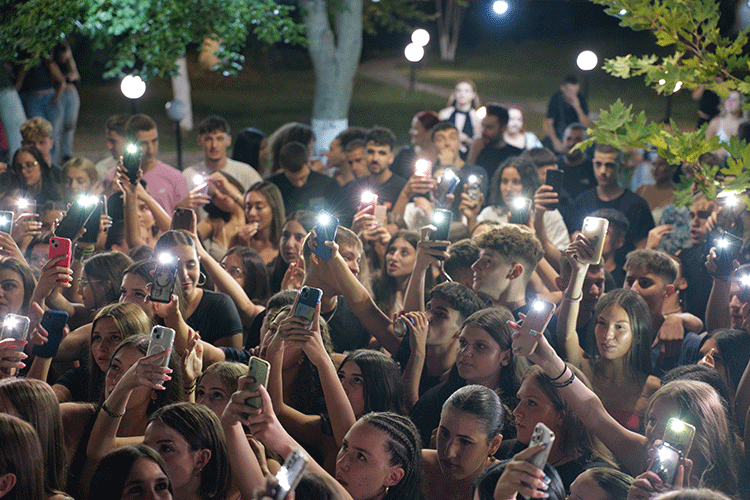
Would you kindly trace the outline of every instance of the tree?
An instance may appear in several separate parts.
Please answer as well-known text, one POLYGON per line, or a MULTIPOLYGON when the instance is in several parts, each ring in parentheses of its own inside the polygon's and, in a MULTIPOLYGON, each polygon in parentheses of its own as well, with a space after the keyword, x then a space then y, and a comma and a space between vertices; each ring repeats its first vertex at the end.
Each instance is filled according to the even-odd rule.
MULTIPOLYGON (((595 4, 604 5, 607 13, 621 19, 621 25, 640 31, 653 31, 658 45, 675 49, 671 54, 663 57, 652 55, 638 57, 629 54, 605 61, 604 69, 612 75, 621 78, 643 77, 646 85, 663 94, 670 94, 682 88, 693 89, 701 85, 714 91, 724 98, 734 88, 746 96, 750 91, 750 56, 747 51, 749 27, 734 36, 725 36, 720 33, 720 5, 714 0, 592 0, 595 4), (713 79, 718 75, 725 81, 718 83, 713 79)), ((611 144, 617 147, 657 148, 659 154, 673 164, 687 163, 692 165, 693 173, 692 178, 684 178, 678 193, 678 201, 684 204, 690 203, 692 182, 711 199, 715 198, 719 188, 736 191, 746 206, 750 207, 747 190, 750 180, 750 145, 733 138, 725 149, 729 152, 728 167, 720 172, 731 177, 722 181, 716 179, 719 168, 698 164, 698 158, 704 153, 714 151, 720 147, 718 138, 705 139, 705 127, 693 132, 680 132, 673 122, 669 126, 646 121, 645 112, 634 114, 631 106, 627 106, 619 100, 607 110, 602 110, 601 118, 590 130, 592 138, 579 146, 584 148, 594 142, 611 144)))
POLYGON ((436 6, 437 23, 441 60, 454 62, 460 29, 463 20, 467 5, 466 0, 435 0, 436 6))

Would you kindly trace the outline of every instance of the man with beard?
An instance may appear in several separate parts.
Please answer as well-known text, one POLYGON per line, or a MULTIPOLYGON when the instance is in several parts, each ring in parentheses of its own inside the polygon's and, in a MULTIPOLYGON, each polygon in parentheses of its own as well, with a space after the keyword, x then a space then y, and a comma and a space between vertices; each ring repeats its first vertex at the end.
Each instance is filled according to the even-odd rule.
POLYGON ((507 144, 503 140, 503 133, 507 127, 509 117, 507 109, 496 103, 486 104, 486 115, 482 120, 482 137, 475 141, 466 163, 484 167, 488 174, 488 180, 491 180, 499 165, 509 157, 520 155, 523 150, 507 144))
POLYGON ((558 156, 557 164, 559 169, 565 172, 563 186, 573 200, 584 191, 596 186, 596 180, 594 175, 592 162, 586 155, 584 151, 579 150, 571 151, 574 146, 587 139, 586 126, 580 123, 573 123, 566 128, 563 137, 563 143, 567 152, 563 153, 558 156))

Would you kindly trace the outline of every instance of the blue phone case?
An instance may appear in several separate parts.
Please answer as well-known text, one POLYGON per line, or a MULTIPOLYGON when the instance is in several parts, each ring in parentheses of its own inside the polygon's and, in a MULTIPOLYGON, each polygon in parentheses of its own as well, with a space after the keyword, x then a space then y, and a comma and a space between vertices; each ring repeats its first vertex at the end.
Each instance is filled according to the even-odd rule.
POLYGON ((325 260, 330 260, 331 254, 331 248, 324 244, 327 241, 334 241, 337 233, 337 228, 340 220, 337 217, 330 215, 332 223, 326 226, 316 225, 315 228, 317 247, 311 251, 325 260))

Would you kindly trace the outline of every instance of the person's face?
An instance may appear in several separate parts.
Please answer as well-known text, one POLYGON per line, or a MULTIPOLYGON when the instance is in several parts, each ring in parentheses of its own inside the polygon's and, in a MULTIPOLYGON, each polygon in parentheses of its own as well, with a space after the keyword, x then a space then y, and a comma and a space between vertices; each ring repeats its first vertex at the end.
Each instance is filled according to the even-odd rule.
POLYGON ((605 273, 603 267, 591 269, 587 273, 584 282, 582 292, 583 294, 581 303, 581 307, 589 310, 593 310, 603 294, 605 281, 605 273))
POLYGON ((433 140, 435 145, 439 152, 449 151, 453 154, 454 158, 458 155, 460 147, 460 143, 457 129, 451 128, 449 129, 445 129, 435 132, 433 140))
POLYGON ((335 138, 331 143, 328 150, 322 154, 327 157, 327 161, 328 167, 338 167, 346 161, 346 157, 341 145, 339 138, 335 138))
POLYGON ((494 300, 498 300, 500 296, 507 288, 510 282, 509 275, 512 269, 511 264, 506 262, 504 258, 500 253, 492 249, 486 248, 480 250, 479 259, 471 266, 473 273, 473 289, 476 293, 480 293, 489 297, 494 300))
POLYGON ((377 498, 384 496, 386 488, 398 484, 404 475, 403 467, 390 465, 391 455, 386 447, 388 435, 368 423, 356 422, 346 435, 337 456, 336 463, 335 478, 351 496, 353 500, 365 500, 377 498))
POLYGON ((383 173, 393 163, 394 155, 389 145, 378 145, 371 141, 366 144, 365 152, 367 164, 370 174, 378 176, 383 173))
POLYGON ((641 296, 649 307, 649 311, 653 314, 657 314, 661 309, 664 299, 670 294, 673 287, 669 290, 667 289, 668 285, 664 283, 663 278, 642 268, 628 268, 624 285, 624 288, 632 290, 641 296))
POLYGON ((169 250, 178 260, 178 275, 182 281, 182 285, 185 295, 189 300, 193 297, 200 278, 200 262, 195 249, 190 245, 177 245, 169 250))
POLYGON ((553 404, 532 377, 527 377, 523 382, 517 393, 517 397, 519 402, 513 412, 518 441, 525 444, 529 444, 535 427, 537 423, 542 422, 554 432, 559 434, 562 423, 562 415, 557 410, 553 404))
POLYGON ((351 151, 345 153, 347 164, 348 162, 349 167, 356 178, 362 178, 370 174, 367 165, 367 160, 364 148, 356 148, 351 151))
POLYGON ((516 168, 512 167, 507 167, 502 171, 501 178, 500 191, 506 206, 511 207, 512 205, 512 201, 522 193, 523 187, 520 174, 516 168))
POLYGON ((49 137, 39 137, 33 140, 23 141, 23 145, 32 145, 36 147, 42 154, 45 159, 49 159, 51 156, 51 150, 54 144, 54 140, 49 137))
POLYGON ((245 215, 248 223, 258 223, 258 230, 260 231, 269 227, 273 220, 273 210, 267 198, 259 191, 250 191, 245 196, 245 215))
POLYGON ((85 272, 82 272, 79 284, 79 290, 84 306, 89 309, 93 309, 97 307, 97 303, 96 296, 102 292, 99 280, 90 279, 85 272))
POLYGON ((302 246, 307 232, 298 220, 289 220, 283 227, 279 245, 281 256, 286 263, 290 264, 297 261, 302 250, 302 246))
POLYGON ((164 461, 174 489, 179 489, 187 484, 206 463, 205 455, 208 450, 192 450, 186 439, 178 432, 157 419, 150 422, 147 426, 144 437, 144 443, 157 451, 164 461))
POLYGON ((509 110, 508 108, 509 118, 507 127, 507 131, 512 134, 516 134, 522 132, 523 128, 523 117, 522 113, 519 109, 511 108, 509 110))
POLYGON ((747 307, 748 302, 744 300, 745 292, 744 294, 741 287, 736 279, 732 278, 730 281, 730 300, 729 307, 731 328, 736 329, 743 329, 743 326, 745 319, 750 312, 750 308, 747 307))
POLYGON ((545 184, 546 180, 546 172, 549 170, 558 168, 556 164, 551 164, 547 165, 544 165, 537 168, 538 179, 540 184, 541 185, 545 184))
POLYGON ((24 151, 19 153, 16 158, 16 162, 14 166, 19 178, 21 179, 26 186, 33 186, 41 182, 41 167, 35 157, 28 152, 24 151))
POLYGON ((667 160, 660 156, 653 162, 651 169, 652 175, 655 181, 657 182, 671 178, 675 171, 677 167, 669 164, 667 160))
POLYGON ((457 105, 463 107, 471 103, 474 99, 476 94, 475 94, 473 86, 467 82, 459 82, 455 88, 455 100, 457 105))
POLYGON ((155 164, 159 149, 159 143, 158 132, 156 128, 145 131, 136 131, 136 140, 142 152, 142 164, 149 165, 155 164))
POLYGON ((217 416, 221 417, 231 395, 223 385, 219 377, 214 373, 208 373, 202 376, 201 381, 196 390, 196 403, 204 405, 213 411, 217 416))
POLYGON ((573 482, 570 487, 570 494, 567 498, 567 500, 608 500, 612 497, 605 491, 599 485, 591 476, 591 475, 588 471, 579 475, 573 482))
POLYGON ((112 354, 123 339, 120 331, 111 317, 106 317, 98 320, 91 334, 91 348, 92 356, 98 367, 104 372, 106 372, 110 363, 112 354))
POLYGON ((351 360, 342 365, 338 372, 338 376, 351 405, 355 415, 358 418, 365 413, 365 382, 360 368, 355 362, 351 360))
POLYGON ((427 302, 426 307, 428 326, 426 345, 444 345, 451 342, 460 331, 461 321, 461 314, 446 301, 439 297, 434 297, 427 302))
POLYGON ((140 228, 144 230, 150 231, 155 224, 155 218, 152 211, 144 201, 139 200, 137 207, 137 214, 140 228))
POLYGON ((604 153, 597 151, 594 154, 593 164, 594 172, 597 182, 600 187, 613 187, 617 185, 617 179, 616 175, 617 169, 617 153, 604 153))
POLYGON ((490 144, 496 144, 501 137, 503 131, 497 116, 487 114, 482 120, 482 137, 490 144))
POLYGON ((705 341, 700 350, 700 352, 703 358, 697 363, 709 367, 717 371, 717 372, 729 387, 733 386, 732 382, 729 378, 723 359, 723 356, 720 350, 717 341, 712 337, 705 341), (713 354, 711 352, 713 348, 713 354))
POLYGON ((490 449, 488 441, 492 441, 492 437, 487 436, 482 424, 474 415, 451 406, 443 408, 436 437, 436 445, 439 464, 441 471, 453 480, 462 480, 477 474, 486 467, 490 449))
POLYGON ((14 271, 7 269, 0 269, 0 318, 10 313, 15 314, 19 314, 24 304, 24 288, 23 281, 20 275, 14 271))
POLYGON ((121 500, 172 500, 172 496, 169 490, 169 480, 157 463, 150 459, 145 457, 141 457, 134 462, 126 479, 123 488, 121 500))
POLYGON ((416 145, 423 146, 430 143, 430 135, 429 131, 425 128, 421 121, 415 117, 412 121, 409 131, 411 138, 411 144, 416 145))
POLYGON ((344 243, 339 246, 339 253, 344 260, 347 266, 351 271, 355 277, 359 275, 360 269, 361 252, 354 246, 349 244, 344 243))
POLYGON ((730 91, 727 97, 724 102, 724 108, 728 114, 738 114, 741 109, 741 98, 739 93, 735 91, 730 91))
POLYGON ((577 96, 580 90, 580 84, 566 83, 560 87, 563 94, 567 101, 574 97, 577 96))
POLYGON ((219 161, 225 158, 227 149, 231 144, 231 136, 225 132, 216 130, 198 136, 198 144, 203 148, 204 156, 207 160, 215 161, 219 161))
POLYGON ((629 317, 626 311, 620 306, 616 304, 612 304, 604 309, 596 319, 595 328, 595 336, 599 353, 604 358, 610 360, 615 360, 627 355, 631 347, 633 339, 633 334, 629 317))
POLYGON ((222 268, 227 271, 238 284, 244 289, 246 280, 246 277, 243 263, 241 257, 238 255, 233 253, 226 256, 221 262, 222 268))
POLYGON ((456 363, 459 375, 470 384, 478 384, 493 389, 498 385, 499 375, 503 366, 509 364, 510 349, 503 350, 487 331, 473 324, 468 324, 462 330, 459 336, 459 346, 456 363))
POLYGON ((66 188, 71 199, 81 194, 89 192, 92 187, 92 182, 85 170, 73 167, 68 169, 67 170, 64 181, 66 188))
MULTIPOLYGON (((121 378, 138 360, 144 356, 134 345, 120 349, 113 357, 105 377, 105 399, 109 396, 121 378)), ((127 404, 127 408, 132 408, 147 402, 151 395, 152 391, 149 387, 141 386, 132 391, 127 404)))
POLYGON ((112 130, 108 130, 106 135, 107 141, 107 148, 115 159, 119 161, 119 157, 123 155, 126 142, 126 137, 112 130))
POLYGON ((129 303, 137 305, 146 313, 149 318, 152 318, 154 313, 149 296, 149 284, 140 275, 133 273, 126 273, 123 277, 120 290, 120 296, 118 301, 121 303, 129 303))
POLYGON ((691 222, 690 227, 690 234, 693 244, 699 244, 704 242, 709 232, 709 228, 707 224, 707 220, 715 209, 715 204, 704 198, 699 198, 690 206, 690 218, 691 222))
POLYGON ((402 238, 397 238, 389 247, 385 257, 386 269, 388 275, 395 278, 399 278, 411 275, 416 255, 416 249, 406 240, 402 238))
MULTIPOLYGON (((570 151, 573 147, 584 140, 584 130, 578 129, 571 129, 565 133, 564 138, 564 143, 566 151, 570 151)), ((583 154, 579 151, 576 156, 583 154)))
POLYGON ((649 411, 646 416, 645 423, 645 436, 647 439, 647 445, 646 450, 650 449, 654 446, 654 441, 662 439, 666 428, 667 421, 672 417, 679 416, 681 412, 678 404, 673 399, 663 396, 653 402, 649 411))
POLYGON ((42 268, 48 260, 48 252, 49 248, 47 244, 38 244, 33 247, 29 260, 29 265, 32 269, 36 271, 41 272, 42 268))

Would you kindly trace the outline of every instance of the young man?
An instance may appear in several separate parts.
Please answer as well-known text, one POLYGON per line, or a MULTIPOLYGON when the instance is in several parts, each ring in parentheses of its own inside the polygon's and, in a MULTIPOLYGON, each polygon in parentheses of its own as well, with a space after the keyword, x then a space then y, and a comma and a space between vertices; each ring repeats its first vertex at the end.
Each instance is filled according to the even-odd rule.
POLYGON ((468 162, 485 168, 490 180, 500 164, 509 157, 519 155, 524 151, 508 144, 503 141, 503 133, 507 127, 509 117, 507 109, 495 102, 485 105, 486 115, 482 120, 482 137, 474 142, 467 160, 468 162))
POLYGON ((347 161, 347 147, 349 143, 355 140, 359 140, 364 141, 367 133, 365 129, 358 127, 350 127, 338 134, 330 144, 328 151, 322 154, 327 157, 327 167, 328 173, 336 179, 340 186, 344 186, 356 178, 362 176, 356 176, 347 161))
POLYGON ((321 173, 311 170, 310 165, 309 149, 304 144, 297 142, 291 142, 284 145, 279 152, 279 161, 283 170, 267 179, 278 187, 283 197, 286 213, 290 214, 298 210, 306 210, 317 211, 323 209, 327 210, 331 213, 336 204, 339 193, 339 185, 335 180, 321 173))
POLYGON ((42 154, 46 162, 52 169, 56 176, 59 176, 60 166, 53 164, 51 152, 54 146, 53 131, 53 125, 46 119, 39 117, 35 117, 26 121, 21 127, 22 146, 35 146, 42 154))
POLYGON ((230 176, 239 182, 245 192, 249 186, 262 181, 261 177, 253 167, 247 164, 227 158, 227 148, 231 145, 232 139, 229 123, 222 117, 212 115, 199 122, 197 143, 203 149, 204 157, 203 161, 184 170, 183 175, 189 186, 194 187, 194 179, 197 174, 203 173, 210 174, 219 171, 230 176))
POLYGON ((567 75, 559 91, 550 98, 546 117, 543 123, 543 128, 554 150, 558 153, 562 153, 566 150, 564 145, 561 141, 566 126, 575 122, 579 122, 587 127, 592 123, 588 115, 588 108, 586 100, 580 93, 580 85, 575 75, 567 75))
POLYGON ((123 156, 126 141, 125 128, 128 118, 126 114, 118 114, 110 117, 105 124, 105 131, 107 142, 107 148, 110 154, 107 158, 101 160, 95 166, 101 179, 105 179, 116 169, 120 156, 123 156))
POLYGON ((625 242, 622 248, 618 249, 615 254, 615 261, 620 265, 624 262, 626 254, 634 249, 644 247, 649 232, 654 226, 653 218, 647 202, 641 197, 630 191, 619 186, 617 179, 617 174, 621 160, 621 152, 612 146, 602 144, 597 146, 594 154, 593 167, 597 183, 597 187, 584 191, 574 202, 574 209, 569 212, 569 216, 566 222, 572 238, 580 231, 584 218, 595 210, 603 208, 611 208, 616 209, 623 213, 630 223, 629 231, 625 236, 625 242))
POLYGON ((352 174, 352 178, 349 182, 366 177, 369 173, 369 169, 367 167, 365 151, 365 143, 364 139, 354 139, 345 146, 345 155, 347 167, 352 174))
POLYGON ((563 135, 564 152, 557 157, 557 165, 565 174, 563 185, 564 189, 569 193, 572 201, 585 191, 596 186, 596 178, 594 174, 592 161, 588 158, 585 152, 579 149, 573 150, 576 145, 588 138, 586 126, 577 122, 567 126, 563 135))
MULTIPOLYGON (((177 203, 190 193, 187 184, 180 171, 157 159, 159 152, 159 138, 157 126, 153 119, 144 114, 136 114, 130 118, 126 124, 125 130, 127 138, 139 146, 141 150, 141 168, 147 191, 162 207, 168 214, 172 214, 177 203)), ((114 172, 108 177, 111 181, 114 172)))

